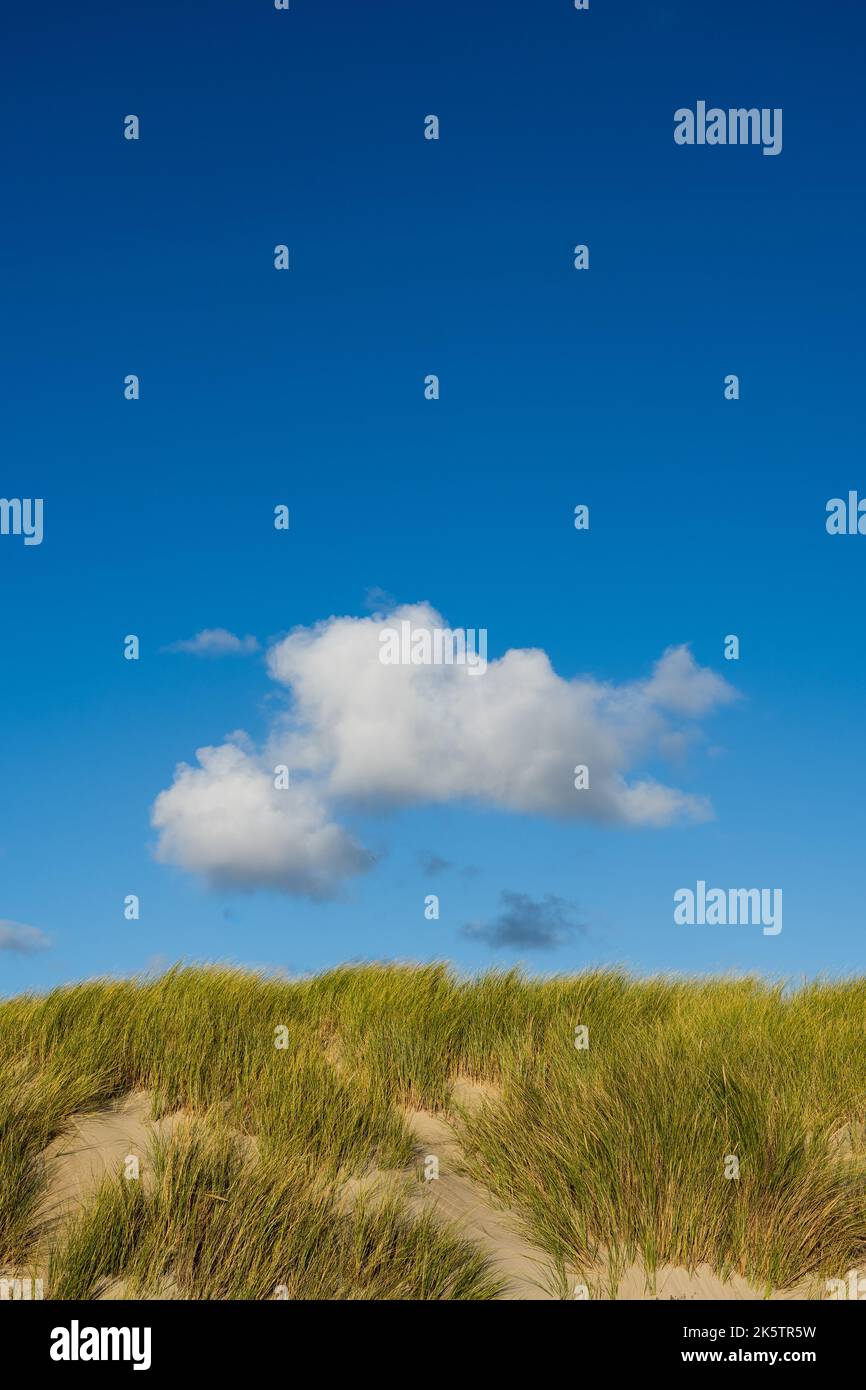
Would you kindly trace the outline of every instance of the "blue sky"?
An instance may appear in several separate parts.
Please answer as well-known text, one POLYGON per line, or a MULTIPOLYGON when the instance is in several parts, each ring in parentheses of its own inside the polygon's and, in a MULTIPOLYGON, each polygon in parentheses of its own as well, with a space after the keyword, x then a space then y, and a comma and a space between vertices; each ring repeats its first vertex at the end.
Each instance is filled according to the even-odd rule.
MULTIPOLYGON (((45 499, 43 544, 0 535, 0 923, 1 993, 177 959, 227 959, 302 972, 353 958, 452 958, 462 969, 520 961, 545 972, 615 961, 638 971, 758 970, 777 977, 863 971, 863 538, 826 535, 826 500, 866 486, 863 458, 863 15, 804 3, 606 5, 578 13, 564 0, 349 4, 293 0, 289 13, 247 3, 48 6, 13 19, 12 75, 3 92, 4 438, 0 496, 45 499), (373 623, 374 590, 488 632, 490 667, 509 650, 542 649, 559 679, 634 692, 668 649, 688 645, 695 663, 739 692, 693 718, 677 713, 623 772, 711 802, 712 817, 649 825, 537 809, 511 792, 537 749, 506 721, 500 793, 426 795, 442 747, 422 736, 406 754, 417 775, 412 793, 385 794, 396 751, 387 735, 359 750, 371 768, 369 795, 339 796, 333 770, 319 771, 328 818, 376 861, 367 873, 334 874, 330 900, 254 882, 214 882, 160 849, 151 808, 197 751, 243 729, 259 758, 292 692, 268 673, 266 654, 294 630, 340 616, 373 623), (674 925, 673 892, 700 879, 717 886, 783 888, 784 930, 674 925), (674 110, 708 104, 783 108, 784 150, 675 145, 674 110), (258 641, 252 654, 207 658, 163 648, 218 627, 258 641), (533 924, 570 923, 556 945, 533 949, 533 924), (495 944, 514 912, 523 918, 525 945, 495 944), (125 634, 141 637, 141 660, 123 660, 125 634), (291 507, 290 531, 273 530, 275 504, 291 507), (578 502, 591 505, 589 532, 571 525, 578 502), (723 660, 725 634, 740 636, 740 661, 723 660), (141 400, 123 400, 126 374, 140 375, 141 400), (574 244, 590 246, 590 270, 574 271, 574 244), (126 114, 140 115, 141 139, 123 140, 126 114), (274 271, 277 243, 290 246, 291 270, 274 271), (726 374, 740 376, 740 400, 723 399, 726 374), (441 399, 424 400, 426 374, 440 376, 441 399), (439 141, 422 138, 428 113, 441 120, 439 141), (122 915, 129 893, 141 897, 140 921, 122 915), (439 920, 423 916, 429 893, 440 895, 439 920)), ((307 739, 326 759, 334 729, 326 717, 307 739)), ((563 686, 538 696, 538 728, 563 686)), ((342 699, 354 682, 338 664, 331 672, 342 699)))

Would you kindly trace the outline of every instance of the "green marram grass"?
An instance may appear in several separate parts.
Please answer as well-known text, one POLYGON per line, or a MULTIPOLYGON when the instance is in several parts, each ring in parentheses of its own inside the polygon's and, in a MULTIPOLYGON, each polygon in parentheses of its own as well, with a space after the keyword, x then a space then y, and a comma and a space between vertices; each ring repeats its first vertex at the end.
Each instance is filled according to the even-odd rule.
POLYGON ((413 1142, 406 1109, 448 1110, 462 1138, 469 1172, 522 1218, 526 1234, 564 1270, 585 1274, 641 1257, 650 1271, 665 1263, 742 1273, 760 1288, 785 1288, 806 1276, 838 1277, 866 1256, 866 978, 787 989, 755 979, 636 980, 614 969, 538 980, 513 970, 462 980, 445 965, 351 965, 297 982, 217 967, 177 967, 156 980, 92 982, 0 1003, 0 1263, 33 1258, 42 1174, 40 1153, 75 1111, 101 1107, 135 1089, 150 1092, 156 1116, 183 1112, 183 1121, 156 1145, 149 1183, 108 1180, 51 1246, 48 1297, 89 1297, 105 1280, 120 1279, 141 1295, 168 1288, 187 1298, 317 1298, 488 1299, 500 1290, 494 1272, 459 1232, 411 1214, 401 1193, 348 1209, 339 1197, 343 1183, 376 1169, 410 1169, 413 1142), (492 1096, 481 1108, 463 1112, 450 1098, 458 1077, 490 1083, 492 1096))

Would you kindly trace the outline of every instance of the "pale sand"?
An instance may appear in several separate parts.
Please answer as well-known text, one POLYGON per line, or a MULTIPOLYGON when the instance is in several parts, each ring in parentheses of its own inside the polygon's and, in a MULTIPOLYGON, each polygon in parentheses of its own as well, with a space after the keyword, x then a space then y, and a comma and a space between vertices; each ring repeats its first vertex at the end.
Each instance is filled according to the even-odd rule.
MULTIPOLYGON (((495 1273, 505 1281, 503 1300, 534 1301, 573 1299, 580 1284, 587 1290, 582 1297, 624 1300, 693 1300, 756 1301, 766 1296, 737 1274, 724 1281, 709 1265, 699 1265, 694 1271, 667 1265, 659 1267, 652 1278, 639 1260, 623 1269, 615 1290, 611 1290, 608 1263, 601 1261, 581 1279, 575 1272, 568 1273, 564 1290, 553 1259, 529 1240, 519 1214, 498 1204, 487 1189, 466 1175, 458 1135, 447 1118, 419 1108, 404 1111, 417 1140, 414 1149, 415 1177, 407 1186, 405 1174, 379 1170, 344 1186, 344 1199, 351 1203, 361 1194, 375 1197, 400 1185, 416 1211, 432 1209, 461 1234, 475 1242, 491 1262, 495 1273), (416 1179, 429 1155, 439 1160, 439 1178, 421 1182, 416 1179)), ((496 1087, 463 1079, 456 1083, 451 1096, 457 1110, 471 1110, 499 1097, 496 1087)), ((820 1283, 806 1279, 788 1290, 772 1290, 770 1298, 776 1300, 800 1300, 822 1296, 820 1283)))
POLYGON ((76 1212, 104 1179, 122 1174, 128 1157, 138 1158, 140 1181, 145 1182, 150 1178, 149 1155, 154 1138, 169 1135, 183 1116, 175 1113, 158 1121, 151 1120, 151 1098, 146 1092, 134 1092, 127 1095, 115 1105, 98 1111, 74 1114, 61 1134, 50 1143, 43 1156, 46 1167, 46 1188, 36 1214, 37 1225, 46 1233, 76 1212))
MULTIPOLYGON (((182 1118, 182 1114, 174 1114, 157 1121, 151 1120, 151 1097, 145 1092, 128 1093, 121 1101, 104 1109, 73 1114, 60 1134, 48 1145, 43 1154, 46 1185, 35 1214, 34 1225, 37 1235, 37 1249, 32 1266, 24 1270, 0 1269, 0 1277, 9 1279, 29 1276, 42 1278, 47 1292, 47 1256, 52 1242, 62 1231, 64 1223, 77 1213, 103 1180, 123 1174, 128 1156, 137 1156, 139 1163, 139 1181, 146 1183, 151 1177, 150 1148, 154 1138, 170 1134, 182 1118)), ((116 1299, 125 1297, 123 1281, 116 1280, 106 1284, 96 1295, 97 1299, 116 1299)), ((163 1291, 156 1297, 175 1297, 174 1293, 163 1291)))
MULTIPOLYGON (((446 1117, 420 1109, 405 1111, 416 1139, 410 1172, 377 1170, 343 1184, 340 1195, 345 1209, 362 1197, 373 1200, 396 1188, 407 1194, 411 1208, 417 1212, 431 1210, 482 1250, 506 1285, 502 1297, 508 1300, 544 1301, 575 1297, 576 1274, 567 1276, 567 1291, 563 1291, 553 1260, 526 1237, 518 1213, 501 1208, 486 1188, 466 1175, 458 1135, 446 1117), (431 1181, 418 1181, 430 1154, 439 1161, 439 1177, 431 1181)), ((107 1177, 120 1174, 129 1155, 139 1158, 140 1181, 149 1181, 149 1150, 154 1137, 170 1134, 184 1116, 177 1113, 152 1122, 150 1095, 140 1091, 103 1110, 73 1115, 61 1136, 52 1141, 44 1153, 47 1186, 36 1216, 46 1244, 107 1177)), ((671 1266, 660 1267, 651 1281, 639 1260, 625 1268, 613 1296, 619 1299, 757 1300, 765 1296, 737 1274, 724 1281, 706 1264, 693 1271, 671 1266)), ((461 1080, 454 1085, 453 1100, 458 1110, 471 1110, 498 1095, 494 1086, 461 1080)), ((600 1264, 585 1276, 590 1298, 611 1298, 607 1266, 600 1264)), ((792 1289, 772 1291, 770 1298, 791 1301, 821 1296, 821 1284, 806 1279, 792 1289)), ((44 1259, 38 1257, 30 1269, 16 1271, 0 1269, 0 1278, 44 1277, 44 1259)), ((124 1298, 124 1282, 117 1280, 105 1286, 96 1297, 103 1299, 124 1298)), ((153 1296, 161 1299, 179 1296, 169 1284, 153 1296)))
POLYGON ((439 1177, 434 1180, 412 1184, 410 1200, 416 1211, 433 1209, 462 1235, 476 1243, 491 1260, 495 1274, 506 1281, 504 1299, 537 1301, 555 1299, 555 1268, 550 1258, 521 1235, 514 1214, 496 1208, 487 1190, 461 1172, 461 1151, 452 1127, 442 1117, 423 1110, 407 1111, 407 1117, 416 1136, 415 1159, 421 1168, 427 1155, 435 1155, 439 1165, 439 1177))

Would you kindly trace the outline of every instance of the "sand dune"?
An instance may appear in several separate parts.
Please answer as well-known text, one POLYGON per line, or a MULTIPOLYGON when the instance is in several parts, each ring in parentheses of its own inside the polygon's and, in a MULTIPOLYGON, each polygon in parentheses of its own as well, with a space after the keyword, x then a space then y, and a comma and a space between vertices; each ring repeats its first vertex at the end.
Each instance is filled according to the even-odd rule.
POLYGON ((149 1176, 149 1152, 154 1138, 169 1135, 182 1117, 177 1113, 154 1122, 151 1118, 151 1097, 145 1092, 132 1092, 112 1107, 71 1116, 67 1128, 45 1150, 46 1188, 36 1215, 36 1223, 45 1232, 77 1211, 105 1178, 122 1173, 128 1156, 138 1158, 140 1180, 146 1182, 149 1176))
MULTIPOLYGON (((612 1289, 608 1267, 600 1262, 581 1282, 575 1272, 563 1278, 550 1256, 526 1238, 518 1212, 502 1209, 486 1188, 467 1174, 458 1133, 460 1111, 472 1110, 497 1094, 495 1087, 463 1080, 454 1085, 452 1118, 422 1109, 404 1110, 415 1137, 413 1162, 408 1170, 376 1170, 342 1184, 342 1202, 347 1209, 360 1199, 374 1200, 398 1187, 416 1214, 430 1210, 482 1250, 504 1282, 504 1300, 548 1301, 590 1296, 631 1300, 756 1300, 767 1296, 737 1274, 725 1280, 706 1264, 692 1271, 671 1265, 662 1266, 650 1277, 640 1260, 626 1266, 612 1289), (435 1158, 439 1176, 423 1181, 424 1165, 435 1158)), ((65 1129, 44 1151, 46 1187, 35 1217, 40 1235, 37 1258, 27 1270, 0 1269, 0 1279, 40 1277, 46 1282, 46 1253, 67 1220, 77 1212, 104 1179, 121 1174, 130 1156, 138 1158, 140 1182, 150 1179, 150 1149, 155 1137, 171 1134, 183 1117, 180 1113, 152 1121, 150 1096, 145 1092, 133 1092, 109 1108, 72 1115, 65 1129)), ((783 1300, 821 1297, 821 1283, 807 1280, 788 1290, 773 1290, 769 1297, 783 1300)), ((98 1290, 98 1299, 124 1298, 124 1281, 115 1280, 98 1290)), ((176 1291, 169 1285, 152 1295, 161 1298, 177 1297, 176 1291)))
MULTIPOLYGON (((414 1151, 417 1179, 405 1187, 405 1174, 379 1170, 345 1185, 344 1192, 348 1200, 383 1193, 402 1182, 415 1211, 431 1209, 483 1250, 505 1283, 504 1300, 541 1301, 590 1296, 631 1300, 697 1300, 756 1301, 768 1296, 737 1273, 724 1280, 706 1263, 693 1270, 665 1264, 650 1275, 640 1260, 627 1265, 611 1290, 608 1266, 600 1261, 583 1281, 575 1273, 567 1274, 564 1288, 552 1257, 525 1238, 519 1214, 496 1203, 489 1191, 466 1174, 457 1129, 446 1117, 419 1108, 404 1111, 417 1139, 414 1151), (428 1181, 416 1181, 430 1156, 437 1158, 439 1177, 428 1181)), ((469 1110, 498 1095, 494 1086, 462 1080, 455 1085, 452 1098, 457 1110, 469 1110)), ((807 1279, 787 1290, 773 1290, 768 1297, 775 1300, 798 1300, 821 1297, 821 1282, 807 1279)))
MULTIPOLYGON (((49 1144, 42 1156, 45 1174, 45 1187, 34 1218, 37 1241, 35 1259, 26 1269, 0 1268, 0 1280, 29 1278, 41 1280, 46 1296, 50 1296, 47 1273, 47 1258, 53 1241, 62 1234, 64 1224, 77 1213, 104 1180, 122 1173, 129 1157, 137 1157, 139 1165, 139 1181, 147 1182, 150 1176, 150 1148, 154 1138, 170 1134, 183 1116, 175 1114, 154 1122, 151 1118, 151 1097, 145 1092, 133 1092, 111 1107, 71 1115, 62 1133, 49 1144)), ((100 1299, 124 1298, 124 1281, 116 1280, 104 1286, 96 1296, 100 1299)))

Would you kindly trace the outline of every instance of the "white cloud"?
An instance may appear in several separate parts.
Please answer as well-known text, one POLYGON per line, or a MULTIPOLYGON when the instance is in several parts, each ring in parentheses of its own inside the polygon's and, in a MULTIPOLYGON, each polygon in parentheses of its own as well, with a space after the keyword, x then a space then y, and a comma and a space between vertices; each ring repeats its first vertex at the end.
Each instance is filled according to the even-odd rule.
POLYGON ((295 631, 268 650, 268 668, 274 680, 292 692, 291 708, 277 720, 261 753, 241 740, 198 751, 199 768, 180 765, 173 786, 159 796, 154 809, 160 858, 206 874, 212 881, 322 895, 336 880, 368 866, 371 858, 335 822, 339 806, 401 806, 462 801, 506 811, 642 826, 665 826, 678 819, 697 820, 711 814, 706 800, 644 776, 629 776, 642 761, 658 755, 677 728, 672 719, 697 719, 737 697, 724 679, 697 665, 687 647, 671 648, 657 661, 649 677, 617 685, 585 677, 567 680, 557 675, 543 650, 509 650, 479 675, 462 666, 382 665, 379 632, 407 620, 415 627, 446 627, 444 619, 425 603, 363 618, 335 618, 295 631), (278 762, 292 768, 292 788, 274 792, 271 773, 278 762), (590 767, 590 790, 574 790, 574 765, 590 767))
POLYGON ((223 628, 204 629, 191 638, 177 641, 162 649, 167 652, 176 652, 202 656, 240 655, 253 653, 259 649, 259 643, 255 637, 248 635, 242 638, 223 628))
POLYGON ((655 667, 651 678, 646 685, 646 695, 659 707, 675 713, 693 717, 700 717, 731 698, 732 690, 724 679, 708 669, 698 667, 686 645, 668 649, 655 667))
POLYGON ((157 797, 151 819, 159 834, 157 858, 202 874, 215 886, 252 890, 261 887, 314 897, 330 896, 334 881, 369 867, 373 859, 331 820, 315 786, 305 781, 284 790, 275 790, 273 769, 243 747, 231 742, 218 747, 205 747, 197 750, 198 767, 179 764, 172 786, 157 797))
POLYGON ((48 948, 50 944, 48 937, 38 928, 7 919, 0 919, 0 951, 6 951, 23 954, 30 954, 48 948))

